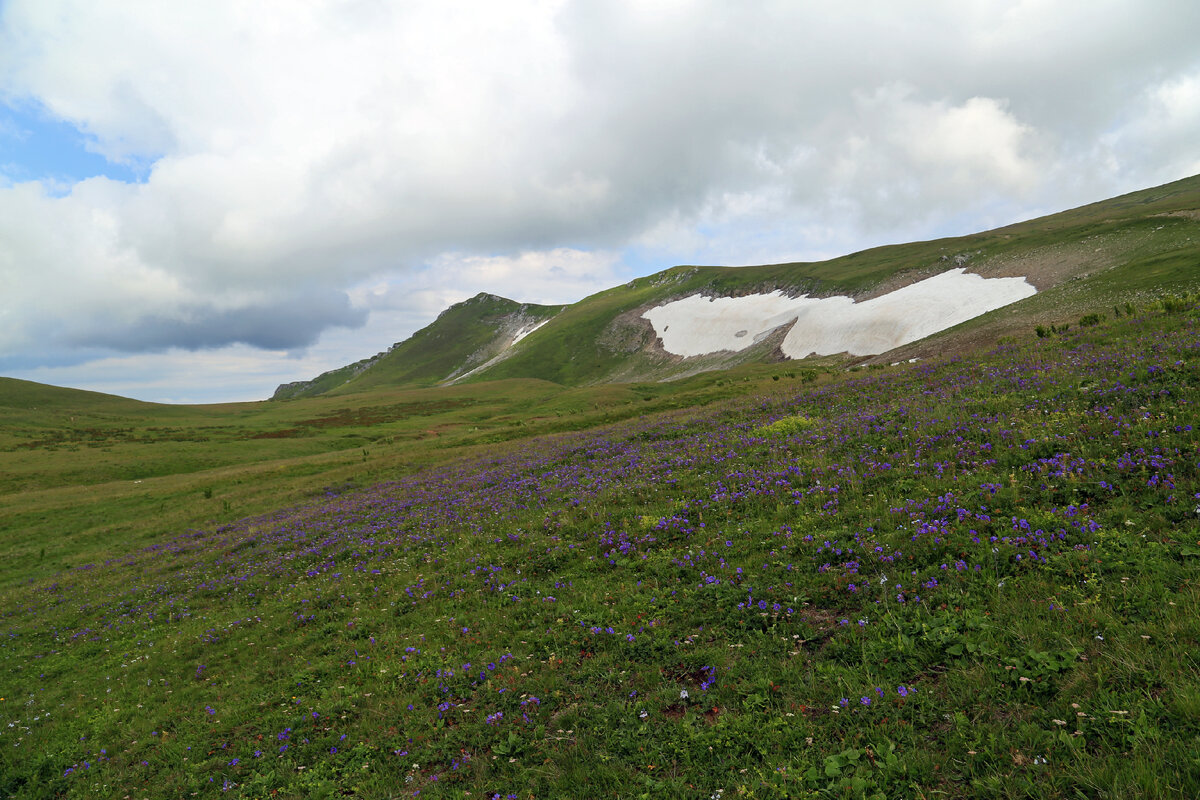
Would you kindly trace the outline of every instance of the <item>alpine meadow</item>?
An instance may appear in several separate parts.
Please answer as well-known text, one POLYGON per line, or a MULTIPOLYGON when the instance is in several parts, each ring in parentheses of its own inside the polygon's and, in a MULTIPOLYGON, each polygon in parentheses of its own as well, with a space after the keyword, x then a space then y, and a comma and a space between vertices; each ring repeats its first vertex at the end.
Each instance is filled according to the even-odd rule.
POLYGON ((8 798, 738 798, 1197 798, 1200 786, 1200 176, 972 236, 876 248, 825 262, 738 268, 679 266, 559 307, 483 295, 453 307, 407 342, 254 403, 178 407, 0 378, 0 796, 8 798), (850 298, 861 304, 955 269, 991 280, 1028 280, 1030 295, 881 353, 785 359, 781 345, 792 321, 698 356, 672 353, 645 313, 691 298, 850 298))

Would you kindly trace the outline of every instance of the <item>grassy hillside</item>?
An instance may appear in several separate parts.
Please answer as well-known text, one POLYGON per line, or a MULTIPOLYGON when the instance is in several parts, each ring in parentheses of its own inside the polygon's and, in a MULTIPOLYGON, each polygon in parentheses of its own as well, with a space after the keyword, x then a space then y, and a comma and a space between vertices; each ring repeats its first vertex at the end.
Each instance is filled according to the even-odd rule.
POLYGON ((1187 291, 1200 281, 1196 266, 1200 252, 1200 176, 999 229, 969 236, 880 247, 821 262, 748 267, 677 267, 589 297, 570 307, 526 342, 520 353, 480 375, 478 379, 524 376, 576 385, 607 380, 614 372, 635 373, 639 366, 646 378, 669 376, 679 365, 664 365, 642 354, 653 338, 648 329, 629 333, 621 346, 612 346, 613 320, 624 314, 635 318, 640 310, 697 292, 725 296, 782 289, 793 293, 869 295, 941 272, 960 263, 985 276, 1026 276, 1041 292, 1069 286, 1046 301, 1034 297, 960 327, 956 333, 975 331, 991 339, 1014 332, 1048 307, 1067 320, 1130 299, 1129 292, 1187 291))
POLYGON ((549 319, 559 312, 562 307, 521 303, 481 292, 471 299, 449 307, 432 323, 386 351, 372 358, 325 373, 313 380, 280 386, 273 399, 291 399, 317 396, 333 392, 345 394, 383 386, 431 385, 444 382, 485 363, 490 358, 500 353, 516 329, 549 319))
MULTIPOLYGON (((6 637, 0 649, 0 795, 17 798, 111 796, 356 797, 1196 797, 1200 792, 1200 437, 1200 313, 1194 297, 1122 308, 1015 338, 977 356, 858 371, 812 381, 777 373, 707 376, 683 389, 667 384, 605 388, 595 403, 613 410, 690 399, 691 405, 588 430, 508 440, 361 490, 336 485, 292 508, 137 541, 120 535, 54 576, 6 586, 0 595, 6 637)), ((592 396, 514 383, 530 396, 513 421, 536 426, 592 396)), ((261 427, 285 409, 350 398, 263 404, 261 427)))
MULTIPOLYGON (((961 265, 988 277, 1019 276, 1029 279, 1042 294, 958 327, 949 337, 941 335, 936 349, 925 344, 907 348, 905 357, 933 355, 949 347, 966 349, 1024 329, 1029 322, 1051 324, 1110 308, 1114 303, 1147 299, 1146 294, 1190 290, 1200 278, 1195 267, 1200 250, 1200 176, 971 236, 878 247, 826 261, 746 267, 680 266, 612 288, 540 318, 552 320, 527 338, 509 357, 470 374, 468 381, 485 381, 509 378, 534 378, 573 387, 615 381, 672 379, 702 370, 779 360, 774 347, 756 347, 740 353, 681 360, 656 348, 654 332, 639 314, 648 308, 695 293, 724 296, 781 290, 796 294, 872 296, 961 265)), ((340 392, 407 383, 432 384, 480 365, 482 358, 467 363, 467 356, 481 352, 494 329, 477 307, 455 307, 435 323, 381 358, 359 363, 322 377, 304 394, 313 395, 338 387, 340 392)), ((885 354, 876 360, 897 360, 885 354)))
POLYGON ((356 394, 299 399, 294 401, 194 406, 158 405, 22 381, 0 380, 0 539, 6 556, 0 560, 0 587, 22 578, 45 576, 88 560, 103 559, 113 545, 149 542, 191 527, 215 527, 246 516, 398 476, 456 456, 465 449, 491 447, 538 433, 575 430, 656 411, 734 396, 779 374, 750 366, 735 373, 702 376, 672 385, 617 385, 596 389, 569 389, 537 380, 515 380, 473 385, 422 389, 383 388, 356 394))

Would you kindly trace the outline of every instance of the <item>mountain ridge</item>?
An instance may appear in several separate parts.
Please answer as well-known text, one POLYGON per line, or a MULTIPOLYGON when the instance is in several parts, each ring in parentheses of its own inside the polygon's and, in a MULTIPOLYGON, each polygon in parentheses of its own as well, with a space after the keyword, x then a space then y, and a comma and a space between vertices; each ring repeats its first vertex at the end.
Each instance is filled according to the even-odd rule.
POLYGON ((856 304, 873 300, 958 268, 988 280, 1023 277, 1038 294, 984 312, 930 336, 880 352, 851 357, 860 363, 878 363, 898 354, 919 358, 983 335, 993 337, 1055 321, 1055 316, 1101 309, 1130 290, 1168 289, 1171 281, 1187 283, 1200 263, 1200 176, 1195 176, 975 234, 876 247, 819 262, 797 262, 741 267, 679 265, 610 288, 564 306, 538 306, 483 293, 446 309, 432 324, 376 356, 302 382, 281 385, 273 399, 355 391, 381 385, 434 385, 511 378, 538 378, 570 387, 622 381, 667 380, 744 363, 787 360, 777 329, 762 329, 754 346, 683 356, 671 353, 646 313, 696 295, 711 299, 756 297, 776 292, 791 298, 848 298, 856 304))

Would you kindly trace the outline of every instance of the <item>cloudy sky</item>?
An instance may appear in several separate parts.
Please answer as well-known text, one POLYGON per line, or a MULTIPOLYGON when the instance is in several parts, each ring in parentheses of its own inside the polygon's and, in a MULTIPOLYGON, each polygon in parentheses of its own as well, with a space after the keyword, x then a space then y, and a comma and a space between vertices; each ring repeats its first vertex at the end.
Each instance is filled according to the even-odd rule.
POLYGON ((1200 4, 1187 0, 872 1, 506 0, 502 2, 339 0, 207 0, 201 3, 122 0, 0 0, 0 374, 166 402, 265 399, 275 387, 375 353, 427 323, 446 306, 483 290, 529 302, 566 302, 678 263, 751 264, 824 258, 880 244, 973 232, 1200 173, 1200 4))

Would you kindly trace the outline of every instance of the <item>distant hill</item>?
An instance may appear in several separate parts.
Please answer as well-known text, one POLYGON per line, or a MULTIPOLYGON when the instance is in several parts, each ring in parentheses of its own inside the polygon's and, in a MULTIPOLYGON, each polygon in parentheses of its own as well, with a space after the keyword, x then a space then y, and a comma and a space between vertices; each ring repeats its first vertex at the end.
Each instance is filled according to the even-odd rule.
POLYGON ((121 413, 136 413, 155 406, 155 404, 97 392, 60 387, 12 378, 0 377, 0 415, 37 410, 67 413, 74 411, 121 413))
POLYGON ((278 387, 272 399, 291 399, 335 392, 358 391, 382 385, 432 385, 461 379, 472 371, 493 363, 510 349, 513 344, 561 311, 563 307, 521 303, 486 293, 481 293, 468 300, 454 305, 442 312, 435 321, 409 338, 372 357, 323 374, 311 380, 285 384, 278 387))
MULTIPOLYGON (((508 378, 535 378, 573 386, 610 382, 670 379, 744 363, 787 359, 784 343, 797 317, 755 319, 732 335, 746 338, 699 354, 681 355, 665 346, 663 334, 645 315, 681 320, 700 332, 710 326, 709 318, 686 319, 685 306, 729 325, 720 305, 693 300, 670 308, 673 317, 660 310, 685 298, 753 298, 739 305, 741 317, 754 306, 785 305, 796 298, 848 297, 857 311, 869 307, 861 304, 955 269, 990 279, 1023 279, 1037 292, 963 322, 946 314, 950 329, 877 353, 851 353, 857 363, 923 357, 950 350, 967 349, 1016 331, 1059 322, 1141 296, 1194 286, 1200 278, 1200 175, 1063 212, 969 236, 880 247, 821 262, 801 262, 749 267, 679 266, 609 289, 564 307, 536 306, 485 294, 448 308, 435 322, 385 352, 303 382, 279 386, 275 399, 359 391, 378 386, 418 386, 508 378)), ((845 300, 801 311, 806 331, 838 324, 837 315, 852 305, 845 300)), ((904 325, 907 295, 897 295, 881 327, 904 325)))

